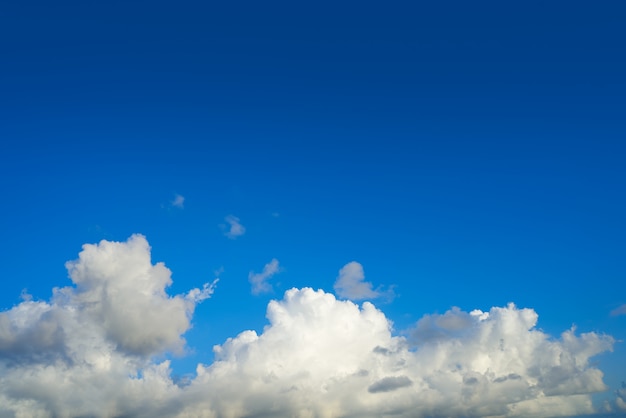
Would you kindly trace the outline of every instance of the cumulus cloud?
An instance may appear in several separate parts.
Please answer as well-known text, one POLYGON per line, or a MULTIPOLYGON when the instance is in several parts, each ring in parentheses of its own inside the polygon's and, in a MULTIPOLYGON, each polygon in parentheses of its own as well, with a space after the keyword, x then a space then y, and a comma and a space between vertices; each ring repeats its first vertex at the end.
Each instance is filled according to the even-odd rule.
POLYGON ((626 304, 624 304, 612 310, 610 313, 611 316, 615 316, 626 315, 626 304))
POLYGON ((271 284, 268 283, 268 281, 272 276, 280 271, 279 263, 277 259, 274 258, 268 263, 264 266, 262 273, 254 273, 252 270, 249 274, 249 281, 252 285, 251 292, 256 295, 263 293, 267 293, 273 291, 271 284))
POLYGON ((174 207, 182 209, 184 208, 184 203, 185 199, 182 195, 176 194, 173 200, 171 201, 171 205, 174 207))
POLYGON ((225 229, 224 235, 230 239, 235 239, 240 236, 244 235, 246 228, 240 223, 240 219, 238 217, 231 215, 225 216, 225 220, 228 225, 221 225, 222 228, 225 229))
MULTIPOLYGON (((53 296, 48 302, 27 300, 0 314, 0 417, 132 416, 137 417, 233 417, 252 416, 293 417, 381 416, 414 417, 486 417, 571 416, 594 413, 591 394, 606 389, 599 369, 589 359, 612 348, 613 338, 595 333, 577 334, 573 328, 555 338, 536 328, 538 314, 531 309, 521 309, 512 304, 483 311, 464 312, 456 307, 443 314, 424 315, 404 337, 395 334, 390 320, 371 303, 340 300, 330 293, 308 288, 287 290, 282 299, 269 302, 267 310, 268 323, 261 333, 246 330, 214 347, 215 359, 211 364, 198 364, 195 375, 180 385, 175 382, 169 362, 160 360, 164 352, 184 348, 183 334, 188 328, 196 303, 212 295, 214 283, 172 297, 165 292, 171 281, 169 270, 162 263, 152 264, 149 246, 144 237, 135 235, 126 242, 106 242, 84 246, 77 260, 67 264, 74 286, 54 290, 53 296)), ((618 391, 617 408, 624 403, 625 394, 618 391)))
POLYGON ((355 261, 348 263, 339 270, 339 274, 334 285, 335 292, 339 297, 354 300, 376 299, 384 294, 379 289, 374 290, 371 282, 364 281, 365 277, 363 268, 361 264, 355 261))
POLYGON ((337 300, 332 294, 305 288, 288 290, 283 300, 269 303, 267 316, 270 322, 261 335, 249 330, 215 348, 216 360, 211 366, 198 366, 198 376, 188 390, 193 400, 187 410, 190 416, 199 411, 212 411, 208 416, 353 416, 376 417, 388 414, 403 417, 532 416, 568 416, 594 412, 589 394, 605 389, 600 371, 589 364, 589 358, 612 347, 613 340, 609 337, 591 333, 576 336, 574 330, 565 331, 558 340, 534 328, 538 317, 533 310, 517 308, 513 305, 484 312, 452 310, 442 322, 432 315, 417 324, 421 331, 407 339, 393 335, 390 321, 368 301, 359 306, 352 302, 337 300), (436 338, 421 338, 428 326, 444 327, 455 332, 436 338))
POLYGON ((66 264, 73 286, 54 289, 50 301, 26 300, 8 311, 0 312, 0 416, 69 416, 94 416, 143 415, 158 411, 164 397, 175 393, 176 388, 169 378, 169 362, 153 362, 154 357, 168 351, 183 352, 185 341, 182 335, 188 330, 196 304, 212 295, 215 282, 181 295, 171 296, 165 292, 171 282, 171 272, 161 263, 151 264, 149 243, 140 235, 134 235, 125 242, 102 241, 95 245, 84 245, 78 259, 66 264))
POLYGON ((181 336, 189 327, 190 318, 196 303, 211 295, 214 286, 208 284, 202 289, 191 290, 189 295, 169 297, 164 290, 171 285, 171 273, 163 263, 151 264, 150 255, 150 248, 146 239, 140 235, 134 235, 126 243, 103 241, 96 245, 85 245, 77 260, 66 263, 69 274, 76 287, 72 288, 55 289, 53 302, 58 305, 64 305, 80 309, 82 315, 101 325, 106 336, 121 349, 134 354, 146 355, 170 349, 179 349, 183 347, 184 341, 181 336))

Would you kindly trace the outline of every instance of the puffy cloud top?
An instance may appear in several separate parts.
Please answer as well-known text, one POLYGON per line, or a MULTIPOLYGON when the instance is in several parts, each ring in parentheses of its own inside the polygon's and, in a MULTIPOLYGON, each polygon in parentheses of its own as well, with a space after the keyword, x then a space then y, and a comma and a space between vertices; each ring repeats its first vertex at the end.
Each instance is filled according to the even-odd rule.
POLYGON ((157 364, 151 361, 152 356, 170 350, 181 351, 184 346, 182 335, 190 326, 190 322, 196 303, 210 296, 213 291, 212 284, 192 290, 186 295, 168 296, 165 289, 171 284, 171 272, 161 263, 151 264, 150 248, 144 236, 134 234, 127 242, 103 241, 96 245, 85 245, 77 260, 66 263, 74 287, 54 288, 51 301, 26 301, 0 314, 0 417, 27 416, 94 416, 139 415, 147 411, 143 405, 159 399, 165 387, 175 388, 169 377, 168 362, 157 364))
POLYGON ((330 294, 306 288, 288 290, 283 300, 270 302, 267 314, 269 324, 261 335, 247 331, 215 348, 217 360, 211 366, 198 366, 198 376, 189 389, 191 411, 213 411, 206 416, 252 416, 261 412, 270 416, 355 416, 376 417, 388 414, 404 417, 529 416, 566 416, 594 412, 589 394, 605 389, 601 371, 589 366, 589 358, 612 347, 612 338, 591 333, 576 336, 573 330, 567 330, 558 341, 534 328, 538 317, 532 309, 518 309, 513 305, 468 313, 455 308, 443 315, 429 315, 418 321, 408 340, 391 334, 391 324, 383 313, 367 301, 360 307, 350 301, 340 301, 330 294))
POLYGON ((150 248, 146 239, 140 235, 134 235, 126 242, 113 242, 103 241, 97 245, 84 245, 78 260, 66 263, 69 274, 76 287, 61 289, 56 292, 55 299, 58 303, 78 309, 94 323, 101 325, 107 338, 120 349, 131 354, 148 355, 169 349, 180 350, 185 345, 181 335, 190 327, 190 318, 196 305, 194 299, 178 295, 170 298, 164 290, 172 283, 170 270, 162 263, 152 264, 150 258, 150 248))

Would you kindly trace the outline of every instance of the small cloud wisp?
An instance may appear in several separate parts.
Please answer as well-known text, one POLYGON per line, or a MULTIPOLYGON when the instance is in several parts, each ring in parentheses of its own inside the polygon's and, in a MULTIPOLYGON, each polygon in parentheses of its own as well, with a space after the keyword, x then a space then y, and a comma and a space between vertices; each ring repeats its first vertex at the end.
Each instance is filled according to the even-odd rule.
POLYGON ((228 238, 233 240, 245 234, 246 228, 240 223, 240 219, 238 217, 231 215, 227 215, 224 219, 228 225, 222 225, 223 229, 225 229, 224 235, 228 238))
POLYGON ((280 268, 278 260, 274 258, 268 263, 264 267, 262 273, 254 273, 252 270, 249 274, 249 281, 252 287, 251 290, 252 294, 257 295, 263 293, 268 293, 273 290, 272 286, 267 282, 271 277, 280 271, 280 268))
POLYGON ((173 200, 171 202, 171 206, 181 209, 185 208, 184 207, 185 198, 182 195, 176 194, 173 200))

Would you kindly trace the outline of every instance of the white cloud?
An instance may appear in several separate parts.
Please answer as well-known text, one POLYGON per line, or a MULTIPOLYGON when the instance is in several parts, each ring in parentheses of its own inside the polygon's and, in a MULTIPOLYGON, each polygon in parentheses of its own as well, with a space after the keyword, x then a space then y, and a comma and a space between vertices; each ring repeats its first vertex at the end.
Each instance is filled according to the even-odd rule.
POLYGON ((188 329, 196 304, 212 295, 215 282, 190 291, 185 295, 169 296, 165 290, 171 283, 171 272, 161 263, 151 264, 149 244, 142 235, 134 235, 125 242, 102 241, 96 245, 84 245, 78 259, 66 264, 74 286, 54 289, 49 302, 26 300, 9 310, 0 313, 0 416, 58 417, 81 416, 148 416, 166 411, 169 397, 177 394, 178 388, 171 382, 168 362, 153 362, 153 358, 168 351, 183 352, 185 341, 182 336, 188 329))
POLYGON ((383 294, 378 290, 373 290, 373 286, 371 282, 364 281, 365 277, 363 268, 361 264, 355 261, 351 261, 339 270, 339 274, 334 285, 335 292, 339 297, 354 300, 374 299, 379 297, 383 294))
POLYGON ((223 225, 221 226, 226 230, 224 234, 227 237, 231 239, 235 239, 240 236, 244 235, 246 228, 240 223, 240 219, 232 215, 225 216, 225 220, 229 226, 223 225))
POLYGON ((249 274, 249 281, 252 286, 251 292, 256 295, 262 293, 267 293, 272 291, 272 286, 268 282, 269 278, 280 271, 279 263, 277 259, 274 258, 268 263, 264 267, 262 273, 254 273, 252 270, 249 274))
POLYGON ((198 375, 187 390, 186 417, 203 412, 209 416, 317 416, 324 417, 345 416, 378 417, 388 414, 401 417, 524 416, 570 416, 594 412, 589 394, 605 389, 600 371, 589 364, 589 358, 612 347, 613 339, 593 333, 576 336, 573 330, 565 331, 558 341, 534 328, 538 316, 531 309, 518 309, 514 305, 469 313, 455 309, 440 318, 436 315, 425 317, 410 340, 392 335, 391 322, 368 301, 360 307, 350 301, 339 301, 331 294, 306 288, 288 290, 283 300, 269 303, 267 315, 270 323, 259 336, 255 331, 246 331, 215 348, 216 360, 211 366, 198 366, 198 375), (433 339, 421 336, 430 327, 441 327, 453 333, 433 339))
POLYGON ((175 195, 175 196, 171 203, 172 206, 175 207, 182 209, 184 208, 184 203, 185 199, 182 195, 176 194, 175 195))
POLYGON ((612 310, 610 313, 611 316, 615 316, 626 315, 626 304, 624 304, 612 310))
POLYGON ((180 337, 189 327, 189 320, 197 301, 207 297, 212 293, 212 286, 197 291, 197 299, 179 296, 169 297, 164 290, 171 285, 171 272, 161 263, 152 265, 150 259, 150 248, 145 238, 139 235, 133 235, 126 243, 102 241, 97 245, 84 245, 78 260, 66 264, 70 276, 77 288, 55 289, 54 303, 80 308, 82 314, 102 326, 106 336, 120 348, 129 352, 143 355, 174 348, 179 349, 183 347, 185 341, 180 337))
MULTIPOLYGON (((132 416, 137 417, 227 417, 257 416, 290 417, 384 416, 409 417, 516 417, 571 416, 594 413, 590 394, 605 389, 601 372, 590 358, 613 347, 613 338, 595 333, 578 334, 571 328, 556 339, 536 328, 538 316, 532 309, 520 309, 513 305, 466 313, 456 307, 441 315, 426 315, 403 337, 394 334, 390 320, 369 301, 359 305, 320 290, 291 288, 282 299, 269 302, 267 310, 268 324, 261 334, 247 330, 215 347, 215 362, 197 367, 197 374, 181 385, 175 384, 169 362, 160 360, 164 351, 184 349, 184 337, 197 302, 210 296, 214 285, 209 285, 172 297, 165 292, 171 282, 170 271, 161 263, 151 264, 149 243, 138 234, 125 242, 106 242, 84 246, 77 260, 67 264, 74 286, 55 290, 50 302, 27 300, 0 314, 0 417, 132 416)), ((617 392, 616 409, 624 405, 625 391, 617 392)), ((276 264, 263 270, 269 272, 278 268, 276 264)))

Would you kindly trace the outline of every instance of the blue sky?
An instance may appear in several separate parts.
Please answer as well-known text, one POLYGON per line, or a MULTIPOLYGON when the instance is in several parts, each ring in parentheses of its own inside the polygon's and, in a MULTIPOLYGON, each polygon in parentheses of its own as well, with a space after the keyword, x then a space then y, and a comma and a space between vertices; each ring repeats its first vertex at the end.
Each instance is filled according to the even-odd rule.
MULTIPOLYGON (((591 359, 591 366, 603 371, 606 391, 592 395, 598 411, 606 398, 617 415, 615 392, 626 378, 626 269, 625 254, 626 172, 624 5, 619 2, 448 3, 435 5, 407 3, 342 2, 338 4, 163 2, 25 2, 0 7, 0 179, 3 276, 0 307, 8 312, 24 303, 23 288, 36 301, 52 304, 52 288, 74 286, 64 262, 77 259, 83 243, 125 242, 134 234, 143 234, 151 247, 152 264, 163 261, 172 273, 168 295, 179 295, 220 277, 210 298, 195 306, 183 354, 172 354, 171 346, 148 354, 149 362, 171 358, 172 375, 195 376, 197 363, 212 364, 214 347, 248 329, 263 334, 269 300, 285 301, 284 291, 309 287, 360 303, 369 298, 395 326, 392 335, 412 340, 418 319, 457 307, 466 312, 516 305, 538 313, 537 328, 554 340, 575 324, 577 334, 611 335, 616 342, 591 359), (362 266, 365 278, 353 280, 372 284, 370 298, 343 296, 334 288, 341 269, 354 260, 362 266), (261 280, 266 291, 253 292, 249 278, 275 259, 275 274, 261 280), (229 237, 230 221, 244 227, 229 237)), ((400 394, 405 377, 417 388, 417 375, 409 374, 370 384, 372 394, 389 383, 400 394)), ((9 369, 11 357, 0 345, 0 362, 9 369)), ((1 395, 20 380, 2 382, 1 395)), ((303 297, 301 304, 319 303, 303 297)))

